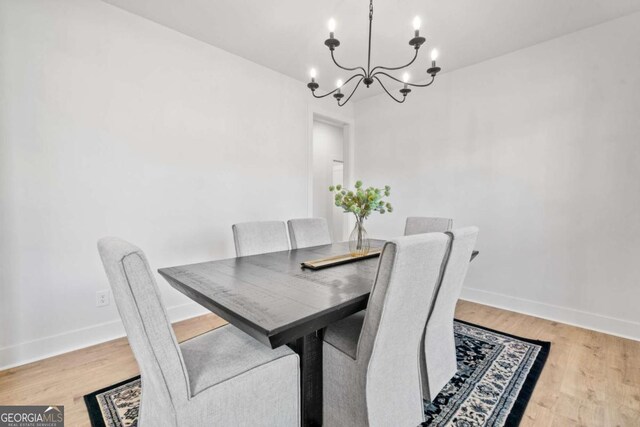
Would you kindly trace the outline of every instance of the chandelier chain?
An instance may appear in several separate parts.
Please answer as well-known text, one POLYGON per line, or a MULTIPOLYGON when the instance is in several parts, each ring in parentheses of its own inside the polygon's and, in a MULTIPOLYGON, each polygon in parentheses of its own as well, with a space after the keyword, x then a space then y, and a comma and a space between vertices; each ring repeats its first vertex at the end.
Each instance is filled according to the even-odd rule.
POLYGON ((369 19, 369 25, 368 46, 367 68, 367 75, 370 79, 370 75, 371 67, 370 65, 371 61, 371 43, 372 31, 373 9, 373 0, 370 0, 369 19))

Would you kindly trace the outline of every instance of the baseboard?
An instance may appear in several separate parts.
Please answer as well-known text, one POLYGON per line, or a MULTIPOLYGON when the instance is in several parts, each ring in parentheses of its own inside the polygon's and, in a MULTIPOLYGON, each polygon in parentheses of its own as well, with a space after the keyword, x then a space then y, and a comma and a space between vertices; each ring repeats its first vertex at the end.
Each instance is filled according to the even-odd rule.
POLYGON ((462 292, 461 299, 481 304, 529 315, 567 324, 629 339, 640 341, 640 322, 637 322, 615 318, 565 307, 553 305, 483 290, 465 287, 462 292))
MULTIPOLYGON (((125 332, 121 319, 94 325, 39 339, 0 348, 0 371, 22 365, 94 345, 125 336, 125 332)), ((172 323, 208 313, 205 309, 193 301, 166 309, 172 323)))

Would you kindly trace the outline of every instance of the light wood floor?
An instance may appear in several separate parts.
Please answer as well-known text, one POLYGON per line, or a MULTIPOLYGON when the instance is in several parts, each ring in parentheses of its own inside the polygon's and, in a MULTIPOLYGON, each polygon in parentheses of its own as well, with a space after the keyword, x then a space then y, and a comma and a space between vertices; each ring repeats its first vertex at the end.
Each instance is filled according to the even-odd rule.
MULTIPOLYGON (((521 426, 640 426, 640 343, 559 323, 468 302, 462 301, 457 305, 456 318, 520 336, 552 342, 550 355, 524 416, 521 426)), ((0 372, 0 405, 39 404, 64 404, 67 426, 88 426, 89 422, 83 399, 84 395, 137 375, 138 369, 125 338, 123 338, 0 372)), ((179 342, 224 324, 223 320, 212 314, 177 323, 174 327, 179 342)))

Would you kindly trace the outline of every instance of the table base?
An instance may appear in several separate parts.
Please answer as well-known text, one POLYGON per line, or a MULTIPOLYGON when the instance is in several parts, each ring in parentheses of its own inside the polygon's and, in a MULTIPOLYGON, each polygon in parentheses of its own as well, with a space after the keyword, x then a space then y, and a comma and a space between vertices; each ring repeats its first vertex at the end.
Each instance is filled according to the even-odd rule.
POLYGON ((301 399, 302 425, 306 427, 320 427, 322 423, 323 400, 322 379, 322 331, 318 331, 298 339, 287 345, 300 356, 301 399))

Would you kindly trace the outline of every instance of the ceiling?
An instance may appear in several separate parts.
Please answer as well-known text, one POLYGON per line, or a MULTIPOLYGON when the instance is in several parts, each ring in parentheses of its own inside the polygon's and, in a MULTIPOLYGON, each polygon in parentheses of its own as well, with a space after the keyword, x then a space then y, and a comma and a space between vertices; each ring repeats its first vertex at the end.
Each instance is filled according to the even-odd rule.
MULTIPOLYGON (((333 16, 337 22, 335 35, 342 43, 335 53, 337 60, 347 66, 366 65, 368 14, 368 0, 362 0, 102 0, 111 4, 299 80, 307 83, 309 68, 316 68, 321 89, 333 89, 338 78, 347 79, 349 74, 336 68, 331 61, 328 49, 322 44, 328 36, 327 21, 333 16)), ((414 35, 411 24, 414 16, 419 15, 422 20, 421 35, 428 39, 419 59, 410 72, 413 81, 426 79, 425 70, 430 63, 428 56, 432 47, 437 47, 440 52, 438 64, 446 72, 473 64, 619 17, 640 11, 640 0, 374 0, 374 14, 372 44, 372 65, 396 66, 408 62, 414 52, 407 42, 414 35)), ((360 87, 354 99, 360 99, 382 92, 377 84, 370 88, 360 87)))

